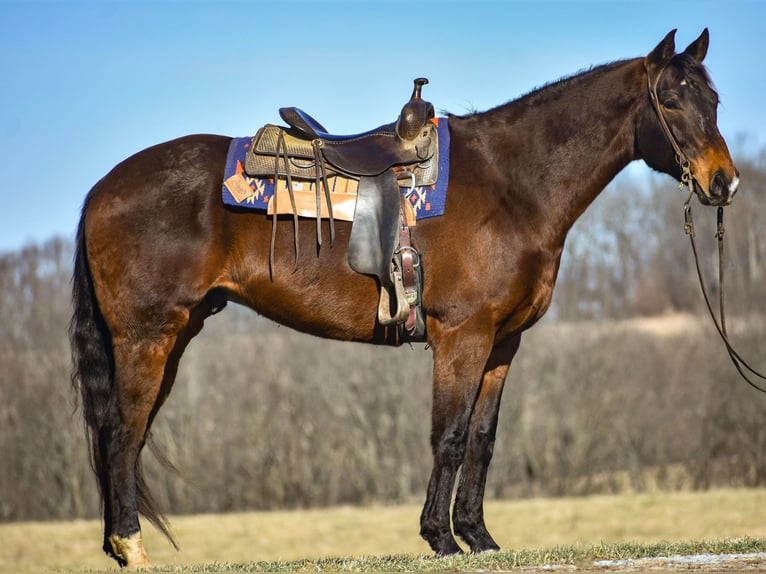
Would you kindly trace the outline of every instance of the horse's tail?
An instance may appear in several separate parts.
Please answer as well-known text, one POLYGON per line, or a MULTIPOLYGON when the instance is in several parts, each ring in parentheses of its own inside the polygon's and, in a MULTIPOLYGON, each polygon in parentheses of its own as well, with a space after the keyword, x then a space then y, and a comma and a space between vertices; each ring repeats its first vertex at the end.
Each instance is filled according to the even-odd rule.
POLYGON ((104 430, 106 420, 113 415, 116 407, 112 394, 114 375, 114 363, 111 345, 111 335, 98 306, 87 257, 84 233, 84 223, 85 207, 77 231, 72 284, 73 300, 73 313, 69 328, 72 362, 72 372, 71 379, 74 391, 79 394, 85 425, 86 436, 90 446, 90 461, 97 478, 102 508, 108 492, 108 480, 105 457, 104 430))
MULTIPOLYGON (((77 229, 72 283, 73 313, 69 328, 72 362, 71 380, 74 391, 79 394, 85 425, 86 436, 90 447, 90 462, 97 479, 102 510, 107 509, 104 517, 107 533, 111 528, 108 505, 105 500, 109 495, 107 444, 109 430, 117 424, 119 417, 114 389, 114 359, 111 334, 98 305, 89 264, 85 241, 84 224, 87 200, 77 229)), ((139 462, 136 469, 137 505, 140 513, 159 529, 175 545, 165 518, 150 493, 139 462)))

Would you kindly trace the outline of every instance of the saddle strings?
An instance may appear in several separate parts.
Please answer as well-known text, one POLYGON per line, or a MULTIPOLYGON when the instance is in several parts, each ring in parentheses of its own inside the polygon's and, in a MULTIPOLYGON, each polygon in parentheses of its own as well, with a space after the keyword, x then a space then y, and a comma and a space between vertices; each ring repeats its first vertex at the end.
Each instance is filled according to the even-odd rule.
MULTIPOLYGON (((277 202, 279 178, 280 174, 279 165, 281 155, 285 174, 286 184, 292 208, 294 229, 294 264, 293 273, 297 271, 300 253, 299 240, 299 219, 292 179, 291 164, 292 160, 289 156, 283 130, 279 130, 277 140, 274 167, 274 185, 272 227, 270 247, 269 264, 270 276, 273 280, 273 274, 275 255, 276 231, 278 216, 277 202)), ((330 230, 330 244, 334 246, 335 236, 334 218, 326 167, 321 150, 321 141, 316 139, 312 142, 315 162, 316 212, 317 240, 318 245, 322 246, 321 213, 321 189, 324 189, 325 199, 327 206, 330 230)))
POLYGON ((279 174, 279 161, 280 153, 283 154, 283 162, 284 166, 288 192, 293 213, 294 233, 294 264, 293 273, 297 271, 300 251, 299 244, 299 227, 298 214, 293 190, 291 170, 286 143, 284 137, 284 132, 280 129, 277 141, 277 146, 275 158, 274 193, 273 197, 274 209, 272 223, 272 233, 271 237, 269 266, 271 279, 273 279, 274 255, 275 250, 276 230, 278 215, 277 202, 279 174))
POLYGON ((335 236, 335 231, 333 211, 328 183, 326 167, 321 150, 322 142, 319 138, 312 140, 312 144, 314 155, 316 198, 317 238, 318 245, 321 246, 322 242, 321 219, 321 201, 320 182, 324 189, 325 199, 328 211, 328 215, 330 230, 330 244, 334 246, 335 236))

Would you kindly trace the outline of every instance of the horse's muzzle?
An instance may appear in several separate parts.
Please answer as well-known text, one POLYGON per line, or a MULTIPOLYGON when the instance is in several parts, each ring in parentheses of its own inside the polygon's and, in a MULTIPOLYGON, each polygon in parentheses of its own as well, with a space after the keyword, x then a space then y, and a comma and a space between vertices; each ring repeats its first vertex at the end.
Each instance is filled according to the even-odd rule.
POLYGON ((714 206, 725 206, 731 204, 740 182, 739 173, 735 172, 734 177, 730 180, 722 169, 714 173, 711 179, 708 189, 708 193, 703 192, 698 194, 701 203, 714 206))

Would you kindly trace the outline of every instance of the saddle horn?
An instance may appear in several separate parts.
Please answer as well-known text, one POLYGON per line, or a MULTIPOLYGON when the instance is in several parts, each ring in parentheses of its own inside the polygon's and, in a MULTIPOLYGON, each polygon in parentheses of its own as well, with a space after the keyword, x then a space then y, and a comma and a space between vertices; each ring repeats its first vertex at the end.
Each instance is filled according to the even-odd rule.
POLYGON ((422 99, 421 94, 423 86, 429 83, 428 78, 416 78, 414 81, 414 87, 410 100, 403 106, 397 126, 397 133, 399 137, 405 140, 412 140, 416 138, 422 128, 429 120, 435 116, 434 106, 429 102, 422 99))

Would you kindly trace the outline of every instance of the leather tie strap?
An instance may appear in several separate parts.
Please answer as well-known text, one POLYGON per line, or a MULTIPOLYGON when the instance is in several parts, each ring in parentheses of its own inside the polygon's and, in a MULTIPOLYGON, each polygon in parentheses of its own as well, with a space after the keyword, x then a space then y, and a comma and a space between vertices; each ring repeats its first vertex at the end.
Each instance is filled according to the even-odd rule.
POLYGON ((294 246, 295 250, 294 267, 293 272, 297 271, 298 267, 299 253, 299 227, 298 214, 295 201, 290 163, 287 147, 284 137, 284 132, 280 130, 277 143, 277 152, 275 156, 274 182, 275 182, 273 199, 274 203, 274 211, 273 215, 269 265, 270 274, 273 278, 274 255, 275 251, 276 229, 278 217, 277 200, 277 185, 279 174, 279 160, 281 154, 283 158, 283 163, 285 171, 288 191, 292 207, 294 224, 294 246))
POLYGON ((330 240, 331 246, 334 245, 335 235, 335 229, 332 203, 327 178, 327 171, 321 148, 322 147, 321 140, 317 138, 312 141, 312 148, 314 152, 315 172, 316 208, 317 242, 321 246, 322 242, 321 219, 321 195, 320 188, 323 187, 327 207, 330 230, 330 240))

